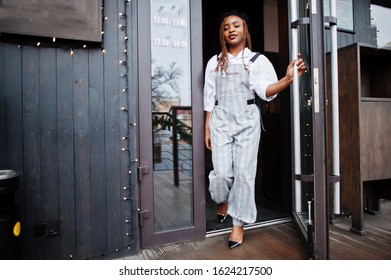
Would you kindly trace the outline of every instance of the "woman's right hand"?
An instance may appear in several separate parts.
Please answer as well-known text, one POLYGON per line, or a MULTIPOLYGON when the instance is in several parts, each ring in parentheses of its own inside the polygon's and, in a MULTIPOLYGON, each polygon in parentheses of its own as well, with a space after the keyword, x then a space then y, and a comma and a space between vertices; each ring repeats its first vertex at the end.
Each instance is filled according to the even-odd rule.
POLYGON ((209 124, 211 113, 212 112, 206 112, 205 121, 205 144, 207 149, 211 150, 211 144, 210 133, 209 124))
POLYGON ((206 128, 205 131, 205 144, 207 149, 211 150, 211 146, 210 133, 209 128, 206 128))

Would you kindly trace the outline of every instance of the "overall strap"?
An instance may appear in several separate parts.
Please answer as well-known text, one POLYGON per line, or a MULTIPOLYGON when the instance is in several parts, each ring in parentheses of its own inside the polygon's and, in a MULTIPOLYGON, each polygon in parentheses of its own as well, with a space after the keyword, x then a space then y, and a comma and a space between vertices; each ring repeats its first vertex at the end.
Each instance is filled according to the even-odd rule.
POLYGON ((250 63, 256 62, 255 61, 260 55, 260 53, 258 52, 250 59, 250 63))
MULTIPOLYGON (((260 117, 261 127, 262 131, 266 132, 266 130, 264 126, 263 121, 262 115, 260 102, 259 103, 257 102, 258 104, 257 105, 259 109, 260 113, 260 117)), ((249 62, 250 64, 255 62, 255 61, 261 54, 258 52, 256 52, 254 56, 251 58, 249 62)), ((256 98, 260 100, 257 101, 259 101, 261 100, 258 98, 256 98)))
MULTIPOLYGON (((254 56, 250 59, 250 63, 256 62, 255 61, 261 54, 258 52, 256 52, 254 56)), ((219 54, 216 55, 216 59, 218 62, 219 58, 219 54)))

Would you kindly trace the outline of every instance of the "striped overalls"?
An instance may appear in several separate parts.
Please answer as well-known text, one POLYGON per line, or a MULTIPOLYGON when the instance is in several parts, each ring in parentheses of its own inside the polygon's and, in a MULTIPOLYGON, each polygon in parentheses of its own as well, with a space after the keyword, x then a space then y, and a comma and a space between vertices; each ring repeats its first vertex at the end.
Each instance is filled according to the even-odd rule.
POLYGON ((217 203, 228 202, 228 213, 233 219, 234 226, 241 226, 245 223, 255 223, 257 211, 255 201, 255 180, 257 165, 258 148, 260 140, 261 128, 260 113, 258 108, 254 102, 255 95, 249 88, 249 74, 242 64, 233 64, 229 66, 225 75, 218 73, 216 75, 216 102, 215 107, 212 111, 209 125, 211 137, 213 170, 210 172, 209 177, 210 182, 209 189, 212 199, 217 203))

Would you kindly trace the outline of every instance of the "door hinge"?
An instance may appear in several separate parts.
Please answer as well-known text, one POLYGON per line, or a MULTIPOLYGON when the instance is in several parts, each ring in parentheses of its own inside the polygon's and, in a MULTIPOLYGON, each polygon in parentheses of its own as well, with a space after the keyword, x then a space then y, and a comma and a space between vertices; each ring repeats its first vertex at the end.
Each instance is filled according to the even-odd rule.
POLYGON ((139 210, 138 215, 139 213, 139 225, 141 228, 144 224, 144 219, 146 219, 150 217, 150 210, 139 210))
POLYGON ((141 182, 143 178, 143 174, 148 174, 149 172, 149 167, 147 166, 141 166, 137 168, 138 172, 138 181, 141 182))

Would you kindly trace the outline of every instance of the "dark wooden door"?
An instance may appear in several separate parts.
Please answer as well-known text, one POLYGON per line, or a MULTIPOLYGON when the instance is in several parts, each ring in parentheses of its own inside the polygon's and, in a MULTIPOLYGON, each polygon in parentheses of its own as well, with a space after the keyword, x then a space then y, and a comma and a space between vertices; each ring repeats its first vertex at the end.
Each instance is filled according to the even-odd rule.
POLYGON ((141 230, 141 246, 144 248, 163 243, 199 238, 205 236, 205 216, 203 162, 203 126, 202 91, 201 26, 196 24, 201 15, 201 1, 177 0, 164 1, 150 0, 148 1, 138 1, 138 66, 135 70, 138 75, 139 111, 139 144, 140 150, 138 174, 140 185, 140 207, 139 222, 141 230))

